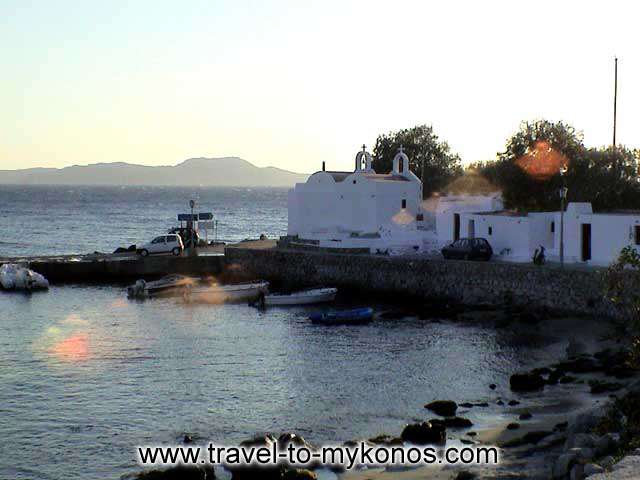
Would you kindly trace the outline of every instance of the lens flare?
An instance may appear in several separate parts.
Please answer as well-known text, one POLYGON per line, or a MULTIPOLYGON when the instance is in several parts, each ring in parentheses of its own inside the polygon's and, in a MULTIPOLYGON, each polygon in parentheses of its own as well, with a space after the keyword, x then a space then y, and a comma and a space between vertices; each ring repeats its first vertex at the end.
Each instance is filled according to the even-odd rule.
POLYGON ((61 360, 72 361, 76 361, 86 359, 89 354, 89 346, 88 335, 85 333, 79 333, 64 339, 54 344, 50 352, 61 360))
POLYGON ((405 226, 410 224, 415 221, 415 217, 405 209, 403 208, 391 218, 392 222, 397 226, 405 226))
POLYGON ((550 142, 544 141, 537 141, 525 154, 516 160, 516 164, 531 177, 536 180, 542 181, 547 180, 557 174, 562 170, 566 170, 569 162, 568 158, 559 151, 551 146, 550 142))
POLYGON ((467 168, 463 175, 456 178, 442 189, 442 192, 450 194, 461 195, 488 195, 500 192, 500 188, 492 184, 491 182, 481 175, 479 171, 475 168, 467 168))
POLYGON ((83 326, 88 325, 89 322, 83 319, 77 315, 75 314, 70 314, 64 319, 60 322, 61 325, 76 326, 83 326))

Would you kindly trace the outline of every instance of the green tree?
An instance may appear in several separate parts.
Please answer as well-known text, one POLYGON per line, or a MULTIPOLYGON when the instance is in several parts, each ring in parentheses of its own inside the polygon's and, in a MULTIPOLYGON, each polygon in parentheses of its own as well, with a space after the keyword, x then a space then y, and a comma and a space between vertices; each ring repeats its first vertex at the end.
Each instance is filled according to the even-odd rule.
POLYGON ((539 120, 534 122, 523 122, 519 130, 508 141, 504 152, 499 153, 496 161, 476 165, 483 176, 502 190, 505 205, 510 208, 534 211, 539 210, 557 210, 559 206, 559 190, 564 184, 568 189, 568 201, 581 202, 591 202, 595 209, 640 208, 640 185, 637 180, 639 152, 622 147, 612 147, 589 149, 584 146, 582 134, 576 131, 573 127, 562 122, 553 123, 545 120, 539 120), (564 169, 564 176, 559 174, 564 169))
POLYGON ((502 190, 506 208, 529 210, 553 210, 558 208, 560 188, 564 179, 560 178, 560 168, 572 164, 583 155, 585 150, 581 134, 576 132, 574 128, 562 122, 553 123, 545 120, 521 123, 520 128, 507 142, 505 151, 498 153, 498 159, 493 162, 488 162, 478 165, 482 175, 502 190), (551 155, 545 155, 545 149, 551 148, 551 155), (535 156, 539 153, 542 158, 538 160, 535 156))
POLYGON ((611 264, 604 274, 605 296, 623 317, 628 320, 627 329, 629 334, 631 350, 631 360, 636 368, 640 367, 640 256, 633 246, 628 246, 622 249, 617 260, 611 264))
POLYGON ((415 126, 415 127, 385 134, 378 136, 374 149, 374 167, 378 173, 386 173, 392 170, 392 162, 401 144, 409 159, 410 169, 423 181, 423 194, 425 198, 444 187, 455 178, 462 174, 462 169, 460 157, 451 151, 447 142, 439 140, 432 127, 425 125, 415 126))
POLYGON ((638 164, 640 157, 638 150, 632 150, 622 146, 611 147, 593 148, 586 151, 584 156, 568 172, 568 180, 571 184, 570 189, 570 199, 574 201, 591 202, 595 210, 624 209, 640 209, 640 183, 638 183, 638 164))

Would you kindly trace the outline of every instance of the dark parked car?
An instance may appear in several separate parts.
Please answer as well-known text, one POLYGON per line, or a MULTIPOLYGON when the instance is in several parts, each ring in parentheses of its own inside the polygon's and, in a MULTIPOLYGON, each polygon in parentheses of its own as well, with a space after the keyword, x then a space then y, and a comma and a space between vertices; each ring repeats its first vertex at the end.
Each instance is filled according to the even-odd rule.
POLYGON ((493 252, 491 246, 487 240, 483 238, 464 238, 457 240, 442 249, 442 254, 445 259, 483 260, 488 261, 491 257, 493 252))

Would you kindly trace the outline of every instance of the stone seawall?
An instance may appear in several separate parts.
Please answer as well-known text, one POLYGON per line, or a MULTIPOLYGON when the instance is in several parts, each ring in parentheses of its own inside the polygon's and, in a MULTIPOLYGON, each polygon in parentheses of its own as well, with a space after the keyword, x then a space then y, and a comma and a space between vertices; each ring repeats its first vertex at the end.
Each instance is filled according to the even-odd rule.
POLYGON ((85 282, 95 283, 106 282, 127 282, 141 278, 149 279, 170 274, 201 275, 219 275, 224 269, 224 255, 198 256, 194 257, 184 256, 166 256, 132 257, 125 258, 114 256, 107 256, 98 258, 90 257, 50 258, 27 260, 21 260, 17 262, 43 275, 52 283, 68 282, 72 283, 85 282))
POLYGON ((620 316, 603 297, 604 286, 601 269, 577 269, 492 262, 448 261, 436 259, 408 258, 366 255, 356 255, 272 249, 264 250, 236 247, 227 247, 225 253, 227 267, 250 277, 261 278, 295 287, 316 285, 335 286, 359 291, 430 299, 445 298, 468 305, 490 304, 499 305, 509 301, 518 306, 549 309, 555 312, 616 317, 620 316))

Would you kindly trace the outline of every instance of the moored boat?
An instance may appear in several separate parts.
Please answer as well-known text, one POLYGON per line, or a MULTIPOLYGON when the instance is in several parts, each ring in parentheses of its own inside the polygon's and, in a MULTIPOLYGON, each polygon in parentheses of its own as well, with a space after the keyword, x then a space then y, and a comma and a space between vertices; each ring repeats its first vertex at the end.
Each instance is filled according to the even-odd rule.
POLYGON ((21 290, 28 291, 49 289, 49 282, 44 276, 20 265, 8 263, 0 266, 0 286, 7 290, 21 290))
POLYGON ((269 283, 264 281, 246 283, 223 285, 200 285, 188 286, 183 293, 183 297, 187 302, 206 303, 228 303, 252 301, 268 292, 269 283))
POLYGON ((270 294, 264 296, 264 305, 268 306, 279 305, 300 305, 322 303, 334 301, 337 293, 337 288, 319 288, 295 292, 288 294, 270 294))
POLYGON ((327 325, 351 325, 364 324, 370 322, 373 317, 373 309, 368 307, 366 308, 362 308, 347 310, 335 311, 323 313, 316 313, 309 316, 310 319, 313 323, 327 325))
POLYGON ((152 281, 138 280, 134 285, 127 287, 127 296, 130 298, 146 298, 164 296, 176 296, 181 295, 181 289, 190 284, 197 282, 197 279, 181 275, 169 275, 157 280, 152 281))
POLYGON ((139 280, 133 285, 127 288, 127 294, 129 298, 142 299, 160 297, 180 297, 189 302, 224 303, 254 300, 260 296, 268 293, 268 282, 260 281, 246 283, 222 285, 195 278, 178 275, 171 275, 158 280, 147 282, 143 280, 139 280))

